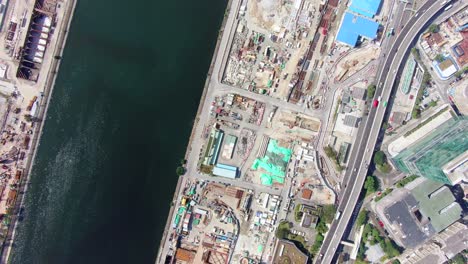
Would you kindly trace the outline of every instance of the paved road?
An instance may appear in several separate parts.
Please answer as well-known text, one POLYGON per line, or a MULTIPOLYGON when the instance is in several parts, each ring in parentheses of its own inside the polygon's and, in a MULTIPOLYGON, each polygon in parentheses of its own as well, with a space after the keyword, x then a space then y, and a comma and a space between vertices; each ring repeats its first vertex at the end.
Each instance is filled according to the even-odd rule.
MULTIPOLYGON (((321 249, 317 262, 326 264, 331 263, 344 233, 347 227, 359 197, 367 172, 366 164, 370 161, 385 113, 385 109, 381 103, 377 108, 372 108, 360 131, 360 135, 355 142, 355 148, 353 148, 348 166, 350 169, 347 173, 348 183, 345 187, 345 192, 338 208, 342 212, 339 219, 334 221, 321 249)), ((428 0, 409 21, 401 31, 388 52, 384 51, 387 55, 383 65, 378 74, 375 98, 382 97, 382 102, 388 100, 399 69, 407 52, 410 48, 414 39, 424 27, 443 7, 435 0, 428 0)))

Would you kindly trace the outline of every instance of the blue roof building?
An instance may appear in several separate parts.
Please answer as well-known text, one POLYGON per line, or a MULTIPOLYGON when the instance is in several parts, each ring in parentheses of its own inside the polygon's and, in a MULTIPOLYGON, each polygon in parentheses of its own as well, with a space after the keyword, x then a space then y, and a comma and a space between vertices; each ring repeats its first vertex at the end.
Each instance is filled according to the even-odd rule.
POLYGON ((213 169, 213 174, 217 176, 233 179, 234 179, 237 177, 238 173, 238 168, 234 166, 223 164, 217 163, 213 169))
POLYGON ((352 0, 351 4, 348 9, 356 13, 367 17, 372 18, 376 15, 379 9, 381 4, 381 0, 352 0))
POLYGON ((353 14, 347 11, 344 16, 343 20, 336 38, 336 40, 342 43, 355 47, 359 39, 359 37, 363 37, 372 40, 376 38, 379 27, 378 23, 369 19, 359 16, 353 14))

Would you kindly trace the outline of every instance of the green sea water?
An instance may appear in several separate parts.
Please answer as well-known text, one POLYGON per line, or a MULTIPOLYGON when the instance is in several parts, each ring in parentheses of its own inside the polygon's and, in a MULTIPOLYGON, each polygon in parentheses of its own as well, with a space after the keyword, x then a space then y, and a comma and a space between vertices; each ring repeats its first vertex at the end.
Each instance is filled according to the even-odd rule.
POLYGON ((25 218, 20 224, 11 259, 13 263, 154 263, 177 179, 175 169, 184 154, 227 2, 223 0, 173 1, 79 0, 52 99, 25 203, 25 218))

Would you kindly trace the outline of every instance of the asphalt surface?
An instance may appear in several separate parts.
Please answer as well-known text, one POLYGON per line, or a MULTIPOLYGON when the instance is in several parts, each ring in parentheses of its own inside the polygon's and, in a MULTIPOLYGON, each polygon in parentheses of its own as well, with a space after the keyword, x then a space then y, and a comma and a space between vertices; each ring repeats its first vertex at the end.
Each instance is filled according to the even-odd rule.
POLYGON ((371 108, 368 116, 359 132, 359 135, 355 142, 355 148, 353 148, 348 165, 348 170, 345 177, 349 180, 337 210, 342 213, 339 219, 334 221, 324 242, 316 261, 318 263, 323 263, 327 264, 332 262, 343 235, 348 225, 357 202, 367 174, 367 165, 371 159, 386 109, 383 105, 383 101, 388 101, 399 70, 416 37, 432 18, 441 11, 445 7, 439 1, 433 0, 428 0, 408 22, 400 32, 390 49, 384 49, 383 53, 387 55, 383 65, 378 73, 376 92, 374 98, 382 97, 381 102, 377 108, 371 108))

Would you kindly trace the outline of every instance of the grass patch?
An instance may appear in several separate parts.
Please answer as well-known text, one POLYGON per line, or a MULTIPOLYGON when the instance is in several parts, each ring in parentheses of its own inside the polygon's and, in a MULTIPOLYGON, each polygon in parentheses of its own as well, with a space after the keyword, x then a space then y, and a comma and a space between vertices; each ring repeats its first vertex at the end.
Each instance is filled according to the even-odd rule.
POLYGON ((344 171, 343 170, 343 168, 340 163, 338 159, 338 154, 331 146, 328 146, 324 147, 325 154, 333 161, 338 172, 344 171))
POLYGON ((381 195, 376 197, 375 200, 377 202, 379 201, 387 195, 391 193, 393 190, 392 188, 388 188, 382 192, 381 195))
POLYGON ((402 188, 403 187, 407 184, 413 181, 419 177, 416 175, 412 175, 407 177, 406 177, 400 180, 396 183, 396 187, 398 188, 402 188))
POLYGON ((300 222, 302 218, 303 214, 304 213, 300 211, 301 204, 297 204, 295 207, 294 212, 294 217, 296 222, 300 222))

